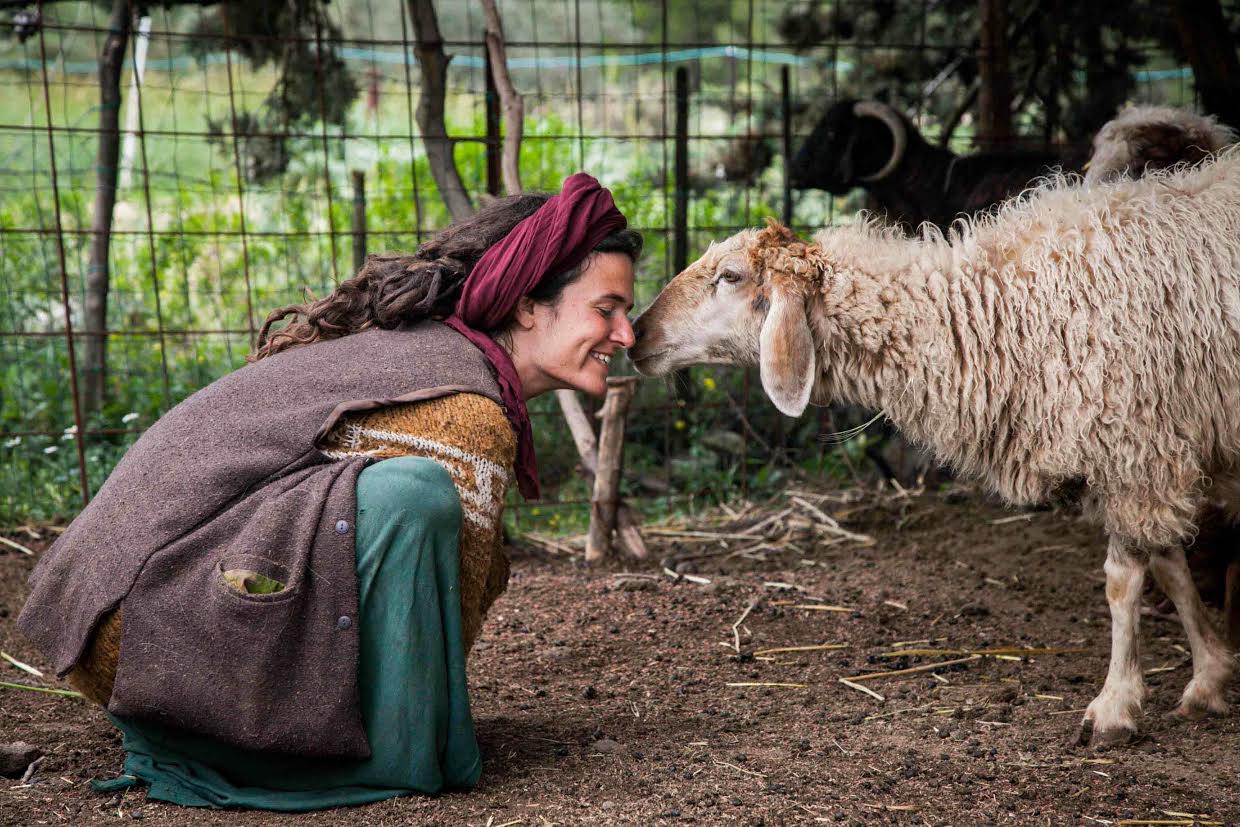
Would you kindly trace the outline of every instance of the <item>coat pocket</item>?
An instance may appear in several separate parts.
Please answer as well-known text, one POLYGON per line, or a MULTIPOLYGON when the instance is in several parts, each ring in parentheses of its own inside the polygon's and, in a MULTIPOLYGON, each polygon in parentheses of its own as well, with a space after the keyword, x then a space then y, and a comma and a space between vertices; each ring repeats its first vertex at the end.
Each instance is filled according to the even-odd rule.
POLYGON ((262 492, 263 504, 248 518, 217 556, 213 573, 216 587, 233 598, 248 602, 271 603, 289 599, 299 592, 307 574, 317 531, 322 498, 299 486, 282 492, 262 492))

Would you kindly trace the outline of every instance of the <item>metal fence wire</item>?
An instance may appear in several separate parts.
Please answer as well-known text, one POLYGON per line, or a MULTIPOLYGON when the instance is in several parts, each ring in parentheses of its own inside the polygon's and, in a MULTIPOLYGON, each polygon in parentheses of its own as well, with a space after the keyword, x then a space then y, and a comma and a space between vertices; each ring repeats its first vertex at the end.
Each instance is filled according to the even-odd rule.
MULTIPOLYGON (((416 112, 422 91, 408 4, 349 0, 311 6, 314 23, 286 33, 248 34, 237 5, 38 3, 21 12, 0 47, 0 528, 64 520, 81 508, 143 429, 183 398, 244 363, 262 320, 271 308, 327 292, 355 271, 361 252, 411 249, 450 220, 430 173, 416 112), (101 60, 122 29, 125 34, 116 95, 101 91, 101 60), (298 87, 313 103, 276 121, 273 91, 298 87), (281 54, 306 57, 291 85, 280 86, 281 54), (97 225, 114 172, 117 180, 110 229, 97 225), (99 151, 116 123, 115 168, 99 151)), ((970 94, 964 66, 977 55, 975 14, 954 30, 951 10, 977 4, 907 0, 792 4, 768 0, 643 3, 636 0, 507 0, 501 3, 511 75, 527 109, 520 171, 527 189, 555 190, 568 173, 584 168, 609 186, 647 246, 638 268, 639 306, 710 242, 775 215, 803 233, 854 215, 864 198, 789 189, 783 164, 830 100, 884 95, 935 139, 970 94)), ((860 448, 828 445, 819 436, 838 427, 826 411, 794 421, 777 416, 745 371, 701 369, 642 385, 628 425, 625 488, 650 514, 772 485, 793 465, 814 473, 846 473, 860 448)), ((461 176, 474 201, 499 189, 498 101, 488 79, 481 4, 454 0, 435 4, 448 56, 446 118, 461 176)), ((520 523, 561 528, 581 520, 588 494, 558 408, 540 401, 533 410, 547 502, 513 506, 520 523)), ((1192 106, 1192 76, 1157 41, 1151 39, 1102 44, 1108 55, 1123 49, 1132 68, 1127 100, 1192 106)), ((1051 114, 1034 106, 1018 121, 1017 132, 1039 142, 1066 140, 1051 114)), ((971 150, 968 106, 955 119, 949 146, 971 150)), ((1029 9, 1064 3, 1011 2, 1013 28, 1029 9)), ((1083 88, 1089 81, 1069 66, 1057 82, 1083 88)), ((1012 41, 1013 59, 1038 47, 1029 37, 1012 41)))

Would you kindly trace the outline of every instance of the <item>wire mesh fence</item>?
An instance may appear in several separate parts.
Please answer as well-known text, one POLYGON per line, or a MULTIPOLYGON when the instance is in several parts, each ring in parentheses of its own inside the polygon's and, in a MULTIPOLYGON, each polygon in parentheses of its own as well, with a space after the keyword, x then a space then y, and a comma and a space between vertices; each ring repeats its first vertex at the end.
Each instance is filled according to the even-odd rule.
MULTIPOLYGON (((351 0, 321 6, 290 31, 250 31, 235 4, 140 7, 117 0, 112 9, 89 3, 43 3, 31 8, 38 20, 0 45, 0 526, 67 518, 78 510, 144 428, 189 394, 242 364, 269 309, 322 294, 353 273, 361 251, 410 250, 450 220, 431 173, 417 118, 421 84, 409 4, 351 0), (117 38, 119 18, 126 28, 116 96, 102 90, 101 56, 117 38), (299 82, 309 104, 275 122, 265 117, 299 82), (110 225, 99 226, 100 197, 114 173, 117 184, 110 225), (100 153, 115 121, 115 166, 100 153)), ((711 241, 775 215, 804 233, 854 214, 862 198, 789 190, 783 164, 829 101, 886 94, 926 134, 965 152, 971 145, 967 64, 978 51, 973 23, 955 28, 952 10, 976 4, 923 2, 787 4, 773 0, 665 3, 612 0, 509 0, 502 4, 510 71, 527 107, 520 168, 527 188, 553 190, 573 170, 585 169, 606 184, 647 245, 638 269, 639 306, 711 241)), ((842 473, 856 448, 829 446, 818 437, 835 426, 826 412, 797 421, 779 418, 744 371, 693 369, 671 382, 645 382, 629 417, 626 490, 656 512, 775 483, 789 464, 819 473, 842 473)), ((488 78, 481 6, 458 0, 436 4, 449 62, 445 114, 461 176, 474 201, 498 190, 497 100, 488 78)), ((556 406, 540 401, 532 409, 548 502, 515 507, 516 519, 558 526, 580 518, 587 491, 556 406)), ((1102 44, 1103 56, 1127 55, 1125 100, 1192 105, 1192 76, 1155 37, 1102 44)), ((1018 132, 1042 144, 1071 138, 1054 106, 1020 108, 1018 132)), ((1088 99, 1090 80, 1070 63, 1052 81, 1088 99)), ((1068 61, 1031 35, 1012 55, 1068 61)), ((1011 3, 1013 31, 1042 3, 1011 3)), ((1048 76, 1044 65, 1032 71, 1031 89, 1048 76)))

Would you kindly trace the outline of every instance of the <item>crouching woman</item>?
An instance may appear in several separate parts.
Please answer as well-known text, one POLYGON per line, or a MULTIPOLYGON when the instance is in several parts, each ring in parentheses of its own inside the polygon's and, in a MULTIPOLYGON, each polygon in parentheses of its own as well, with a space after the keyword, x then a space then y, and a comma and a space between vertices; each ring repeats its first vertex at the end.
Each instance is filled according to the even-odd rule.
POLYGON ((576 174, 556 196, 523 195, 502 199, 438 234, 411 256, 377 256, 325 299, 275 310, 263 327, 252 363, 204 388, 167 413, 137 441, 90 504, 39 562, 19 625, 68 680, 105 707, 124 734, 125 775, 109 785, 149 784, 151 797, 188 805, 252 807, 296 811, 474 785, 481 764, 466 691, 465 659, 490 604, 505 587, 509 568, 500 545, 500 514, 508 480, 514 475, 524 497, 538 496, 528 399, 561 387, 603 394, 611 355, 632 343, 633 264, 642 246, 607 192, 589 175, 576 174))

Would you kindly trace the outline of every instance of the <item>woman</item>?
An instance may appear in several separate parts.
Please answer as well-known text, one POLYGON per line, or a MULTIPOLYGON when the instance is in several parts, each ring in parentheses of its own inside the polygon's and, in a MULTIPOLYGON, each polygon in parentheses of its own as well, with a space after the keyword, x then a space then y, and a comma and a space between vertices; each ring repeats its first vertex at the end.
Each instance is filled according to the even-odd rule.
POLYGON ((633 265, 642 245, 606 191, 589 175, 576 174, 557 196, 525 195, 502 199, 440 233, 410 257, 371 257, 361 272, 320 301, 277 309, 264 324, 252 364, 219 380, 172 409, 134 444, 98 494, 38 564, 19 626, 85 695, 105 705, 125 735, 126 775, 105 788, 147 782, 153 797, 193 805, 303 810, 474 784, 481 768, 465 688, 464 660, 491 602, 506 587, 507 563, 500 547, 500 512, 511 468, 525 497, 539 495, 526 400, 559 387, 603 394, 611 356, 632 343, 633 265))

